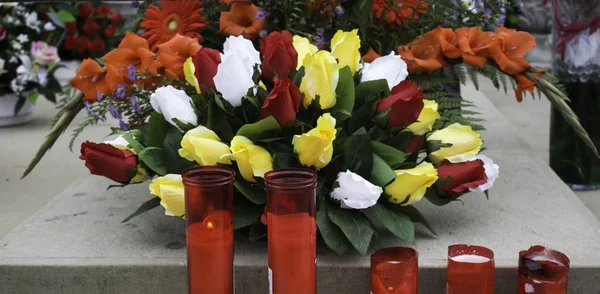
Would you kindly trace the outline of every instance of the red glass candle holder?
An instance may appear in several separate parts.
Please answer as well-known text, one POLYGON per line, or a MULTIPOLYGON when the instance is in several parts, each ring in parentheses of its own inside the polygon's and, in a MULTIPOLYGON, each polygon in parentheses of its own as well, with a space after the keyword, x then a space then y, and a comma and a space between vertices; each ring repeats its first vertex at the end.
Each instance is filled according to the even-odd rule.
POLYGON ((234 241, 233 210, 233 185, 235 172, 231 169, 223 167, 196 167, 184 171, 182 177, 185 189, 186 232, 188 279, 189 294, 233 294, 233 245, 234 241))
POLYGON ((517 294, 528 294, 532 293, 539 294, 563 294, 567 293, 567 284, 570 261, 566 255, 558 251, 541 246, 533 246, 528 250, 520 252, 519 264, 518 271, 519 273, 517 294))
POLYGON ((494 272, 495 268, 494 261, 494 255, 493 251, 485 247, 459 244, 448 247, 448 265, 446 273, 447 283, 447 294, 494 294, 494 272))
POLYGON ((306 169, 280 169, 266 173, 264 177, 267 190, 267 214, 269 269, 269 278, 271 293, 278 294, 316 294, 316 288, 316 190, 317 176, 316 172, 306 169))
POLYGON ((418 252, 413 249, 404 247, 394 247, 377 250, 371 257, 371 294, 414 294, 418 293, 418 252))

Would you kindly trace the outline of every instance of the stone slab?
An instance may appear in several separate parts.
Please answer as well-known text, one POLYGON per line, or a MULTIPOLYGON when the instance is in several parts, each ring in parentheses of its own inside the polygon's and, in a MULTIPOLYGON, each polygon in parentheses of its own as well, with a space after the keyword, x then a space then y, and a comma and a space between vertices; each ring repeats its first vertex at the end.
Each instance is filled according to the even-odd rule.
MULTIPOLYGON (((184 224, 182 220, 164 217, 161 208, 139 217, 126 224, 120 222, 149 197, 145 184, 106 192, 109 181, 96 177, 84 177, 60 194, 43 208, 0 240, 0 293, 91 293, 186 293, 186 281, 184 224)), ((444 293, 447 246, 456 243, 470 243, 490 247, 495 251, 496 269, 496 293, 515 293, 518 251, 535 244, 550 246, 566 253, 571 259, 569 293, 600 293, 600 223, 559 179, 543 161, 536 156, 516 131, 481 93, 468 86, 464 95, 474 101, 487 119, 488 132, 484 133, 487 154, 501 166, 501 175, 487 200, 483 194, 473 194, 463 198, 465 204, 456 203, 440 208, 423 201, 418 206, 440 235, 434 237, 419 226, 415 248, 420 252, 420 293, 444 293)), ((327 251, 321 244, 318 249, 318 293, 369 293, 369 257, 356 255, 337 256, 327 251)), ((268 293, 266 242, 246 242, 242 236, 236 236, 235 260, 236 288, 238 294, 268 293)), ((374 247, 408 245, 383 235, 374 247)))

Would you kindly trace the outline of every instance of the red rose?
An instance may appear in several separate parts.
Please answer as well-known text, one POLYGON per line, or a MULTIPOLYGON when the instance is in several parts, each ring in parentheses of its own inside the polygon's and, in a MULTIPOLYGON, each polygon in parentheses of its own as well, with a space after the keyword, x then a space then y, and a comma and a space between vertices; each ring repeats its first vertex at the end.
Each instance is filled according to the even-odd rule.
POLYGON ((111 24, 116 25, 117 25, 123 21, 123 17, 122 16, 119 12, 116 12, 110 16, 110 18, 111 24))
POLYGON ((76 37, 71 36, 67 36, 65 39, 64 44, 65 49, 70 50, 71 50, 76 47, 76 43, 77 41, 76 37))
POLYGON ((105 41, 98 37, 96 37, 91 41, 89 49, 91 53, 92 52, 96 52, 101 51, 105 49, 105 41))
POLYGON ((129 183, 132 178, 137 174, 137 156, 133 153, 127 150, 122 150, 114 147, 108 144, 99 144, 87 141, 83 143, 82 142, 80 159, 85 160, 85 164, 92 174, 104 176, 114 181, 121 183, 129 183))
POLYGON ((292 35, 287 31, 285 30, 280 32, 272 32, 266 37, 261 40, 261 51, 263 55, 262 70, 262 75, 264 79, 269 81, 272 80, 276 73, 279 78, 289 78, 290 72, 296 69, 298 61, 298 55, 293 45, 292 35))
POLYGON ((65 23, 65 31, 67 36, 72 36, 76 34, 77 30, 77 26, 76 22, 67 22, 69 23, 65 23))
POLYGON ((84 4, 79 5, 79 8, 78 17, 82 19, 87 19, 93 14, 94 10, 93 6, 91 4, 87 3, 82 3, 84 4))
POLYGON ((201 88, 201 92, 205 94, 208 88, 215 90, 216 88, 213 80, 217 72, 217 68, 221 61, 220 52, 217 50, 204 47, 192 57, 192 59, 195 69, 195 75, 201 88))
POLYGON ((112 10, 108 5, 104 4, 100 4, 96 10, 96 14, 97 16, 102 18, 107 16, 112 13, 112 10))
POLYGON ((113 36, 116 32, 117 28, 116 27, 111 25, 112 26, 109 26, 105 29, 104 29, 103 33, 105 37, 105 38, 109 38, 113 36))
POLYGON ((84 33, 88 36, 92 36, 96 34, 100 28, 98 24, 94 21, 90 19, 86 21, 83 27, 83 29, 84 33))
POLYGON ((419 151, 423 144, 425 140, 425 136, 419 135, 414 135, 416 136, 412 136, 406 148, 405 153, 412 153, 416 151, 419 151))
POLYGON ((289 79, 285 78, 279 79, 275 78, 273 88, 267 97, 263 105, 261 114, 264 119, 269 116, 273 116, 278 122, 280 126, 284 126, 289 123, 295 120, 297 112, 299 108, 301 100, 301 95, 297 86, 289 79))
POLYGON ((377 106, 377 113, 382 113, 387 111, 391 106, 391 112, 389 116, 387 126, 391 128, 401 126, 407 126, 417 121, 419 115, 424 106, 423 100, 425 97, 420 88, 413 82, 409 80, 405 80, 391 90, 391 96, 381 100, 377 106))
POLYGON ((91 43, 90 39, 86 37, 82 37, 84 38, 78 38, 76 42, 76 44, 78 52, 83 52, 87 51, 90 47, 90 43, 91 43))
POLYGON ((445 160, 437 169, 439 178, 443 181, 445 178, 452 177, 452 180, 439 184, 438 187, 441 192, 447 195, 447 197, 454 197, 458 196, 464 192, 469 188, 473 189, 485 184, 488 180, 484 167, 483 161, 479 160, 475 160, 458 163, 451 163, 445 160))

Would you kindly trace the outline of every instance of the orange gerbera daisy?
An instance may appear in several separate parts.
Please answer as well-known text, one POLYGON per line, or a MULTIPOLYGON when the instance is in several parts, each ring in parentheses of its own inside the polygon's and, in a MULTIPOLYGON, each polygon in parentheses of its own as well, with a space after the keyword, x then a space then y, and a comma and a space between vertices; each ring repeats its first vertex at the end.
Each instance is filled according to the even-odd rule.
POLYGON ((152 51, 149 50, 149 46, 147 40, 132 33, 128 32, 117 48, 112 50, 102 57, 106 64, 109 64, 113 66, 123 75, 127 76, 127 67, 132 65, 136 67, 136 70, 142 73, 146 71, 154 59, 155 55, 152 51))
POLYGON ((116 68, 110 65, 106 65, 106 70, 102 69, 98 63, 92 59, 86 58, 76 72, 75 77, 70 82, 73 88, 77 89, 84 93, 84 100, 92 102, 97 101, 97 93, 109 94, 115 91, 118 85, 123 83, 123 76, 119 74, 116 68))
POLYGON ((427 1, 423 0, 374 0, 372 7, 374 14, 377 19, 383 19, 391 26, 400 25, 407 21, 409 18, 417 19, 421 15, 425 13, 428 8, 427 1))
POLYGON ((159 7, 153 5, 149 5, 140 24, 140 28, 146 30, 141 36, 147 39, 153 51, 157 51, 158 45, 170 40, 177 34, 197 39, 202 41, 202 37, 198 31, 206 26, 208 23, 205 17, 200 14, 205 10, 202 7, 202 2, 198 0, 187 0, 169 1, 163 0, 159 2, 159 7))
POLYGON ((258 12, 262 9, 251 3, 238 1, 232 3, 231 6, 230 11, 226 12, 221 12, 220 19, 220 32, 228 35, 237 36, 242 36, 248 39, 255 39, 259 33, 265 26, 264 15, 262 18, 257 16, 258 12))
MULTIPOLYGON (((187 58, 188 58, 194 55, 202 48, 197 39, 186 37, 178 34, 170 40, 158 46, 159 50, 157 60, 164 68, 165 74, 170 78, 179 78, 183 72, 183 66, 187 58)), ((151 68, 151 71, 155 71, 159 69, 151 68)))

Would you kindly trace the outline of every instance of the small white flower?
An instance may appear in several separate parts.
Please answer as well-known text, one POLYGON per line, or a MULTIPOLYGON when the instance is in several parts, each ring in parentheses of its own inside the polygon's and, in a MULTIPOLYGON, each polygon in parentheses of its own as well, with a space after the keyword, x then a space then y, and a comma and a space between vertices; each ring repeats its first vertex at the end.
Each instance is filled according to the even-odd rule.
POLYGON ((111 145, 116 148, 123 147, 127 147, 129 144, 127 140, 126 141, 122 135, 119 135, 119 136, 112 140, 108 140, 103 142, 103 143, 111 145))
MULTIPOLYGON (((488 179, 486 183, 479 186, 475 188, 468 188, 472 192, 483 192, 490 189, 494 184, 497 178, 499 178, 499 166, 493 162, 493 160, 486 156, 481 154, 472 157, 464 161, 472 161, 479 160, 483 161, 485 173, 488 179)), ((453 163, 465 162, 458 160, 452 160, 450 157, 448 160, 453 163)))
POLYGON ((24 86, 21 84, 20 84, 17 78, 16 78, 11 81, 10 86, 11 90, 15 93, 19 93, 25 90, 24 86))
POLYGON ((25 43, 29 41, 29 39, 28 35, 24 34, 19 34, 16 39, 17 39, 19 43, 25 43))
POLYGON ((370 64, 365 64, 363 68, 361 82, 371 81, 375 80, 384 79, 387 81, 390 90, 408 77, 407 65, 401 58, 401 57, 393 52, 388 55, 380 57, 376 59, 370 64))
POLYGON ((54 23, 48 22, 44 25, 44 30, 49 31, 53 31, 57 28, 52 24, 54 23))
POLYGON ((25 16, 25 22, 26 26, 34 30, 39 33, 40 32, 40 28, 41 22, 38 18, 38 16, 37 12, 33 11, 35 12, 26 13, 25 16))
POLYGON ((21 50, 22 48, 22 44, 18 42, 14 42, 12 43, 13 49, 17 50, 21 50))
POLYGON ((154 110, 162 114, 167 121, 181 131, 173 119, 176 118, 183 123, 192 124, 193 126, 197 126, 197 117, 191 105, 192 101, 190 97, 184 91, 176 89, 170 85, 165 87, 160 87, 151 95, 150 100, 151 105, 154 110))
POLYGON ((47 86, 48 82, 47 75, 48 77, 48 73, 45 68, 39 68, 36 74, 38 84, 39 84, 44 87, 47 86))
POLYGON ((14 55, 9 59, 9 63, 16 63, 18 62, 18 58, 14 55))
POLYGON ((345 172, 339 172, 337 180, 339 186, 332 191, 330 195, 332 198, 341 201, 341 208, 350 209, 364 209, 375 205, 380 196, 383 192, 382 188, 371 183, 363 178, 359 175, 348 170, 345 172))

